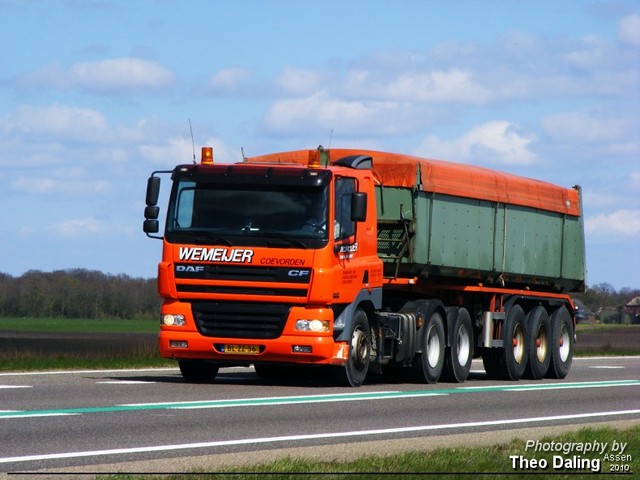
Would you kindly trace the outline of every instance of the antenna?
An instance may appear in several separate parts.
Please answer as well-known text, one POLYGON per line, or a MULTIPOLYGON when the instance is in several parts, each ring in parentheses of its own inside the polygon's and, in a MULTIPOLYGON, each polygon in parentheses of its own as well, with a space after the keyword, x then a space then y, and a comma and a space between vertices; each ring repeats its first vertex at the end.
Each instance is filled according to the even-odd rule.
POLYGON ((196 164, 196 159, 195 144, 193 132, 192 127, 191 121, 189 118, 189 124, 192 142, 193 156, 193 163, 196 164))
POLYGON ((331 129, 330 134, 328 149, 329 150, 331 149, 331 145, 333 133, 333 129, 331 129))

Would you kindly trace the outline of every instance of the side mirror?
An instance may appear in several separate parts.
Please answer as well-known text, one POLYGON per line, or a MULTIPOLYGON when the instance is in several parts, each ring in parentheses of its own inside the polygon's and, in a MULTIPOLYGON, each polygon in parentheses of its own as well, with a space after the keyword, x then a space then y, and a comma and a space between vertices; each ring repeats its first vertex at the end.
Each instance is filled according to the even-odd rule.
POLYGON ((151 176, 148 180, 147 184, 146 199, 146 206, 154 206, 158 203, 158 199, 160 190, 160 185, 161 181, 160 177, 151 176))
POLYGON ((143 223, 143 230, 146 234, 157 233, 159 232, 159 221, 155 219, 146 219, 143 223))
POLYGON ((367 212, 367 194, 363 192, 353 192, 351 198, 351 220, 355 222, 361 222, 366 220, 367 212))
POLYGON ((160 177, 152 176, 147 180, 146 201, 146 205, 144 213, 145 219, 143 223, 143 230, 147 235, 154 234, 159 232, 159 223, 158 219, 160 210, 157 205, 159 196, 161 180, 160 177))
POLYGON ((145 218, 150 220, 154 220, 158 219, 160 210, 161 209, 157 206, 153 205, 149 205, 145 207, 145 209, 144 214, 145 218))

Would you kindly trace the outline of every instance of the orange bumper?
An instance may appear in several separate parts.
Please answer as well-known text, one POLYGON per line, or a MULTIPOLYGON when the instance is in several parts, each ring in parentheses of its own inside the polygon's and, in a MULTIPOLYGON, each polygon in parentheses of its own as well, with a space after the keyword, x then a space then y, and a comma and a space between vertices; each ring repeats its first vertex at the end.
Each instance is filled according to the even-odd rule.
POLYGON ((206 337, 197 332, 189 331, 161 330, 159 337, 160 355, 165 358, 178 359, 202 359, 232 363, 249 363, 276 362, 327 365, 343 365, 346 361, 348 354, 348 345, 344 343, 336 343, 331 336, 293 335, 284 335, 274 340, 237 339, 206 337), (241 353, 224 353, 228 350, 250 350, 246 347, 253 347, 258 352, 253 354, 241 353))

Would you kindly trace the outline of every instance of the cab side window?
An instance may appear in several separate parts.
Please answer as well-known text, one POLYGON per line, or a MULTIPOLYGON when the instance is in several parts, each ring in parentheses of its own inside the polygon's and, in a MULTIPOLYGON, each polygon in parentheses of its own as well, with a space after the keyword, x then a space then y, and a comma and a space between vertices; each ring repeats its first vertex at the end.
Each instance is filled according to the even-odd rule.
POLYGON ((355 234, 355 223, 351 219, 351 201, 352 193, 356 192, 355 185, 355 180, 351 178, 337 178, 335 184, 335 208, 334 231, 334 240, 342 240, 355 234))

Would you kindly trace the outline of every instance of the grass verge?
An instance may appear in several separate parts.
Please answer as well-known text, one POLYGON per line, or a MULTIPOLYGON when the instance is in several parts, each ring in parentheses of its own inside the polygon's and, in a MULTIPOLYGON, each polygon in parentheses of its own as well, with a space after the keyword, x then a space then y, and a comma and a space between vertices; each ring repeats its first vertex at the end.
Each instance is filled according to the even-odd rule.
POLYGON ((546 437, 538 441, 540 445, 566 447, 565 451, 534 451, 534 447, 527 448, 526 440, 517 439, 505 444, 481 448, 449 448, 423 452, 407 452, 390 456, 367 456, 349 462, 317 461, 295 458, 289 458, 259 465, 212 471, 196 470, 173 474, 153 475, 134 475, 120 474, 97 477, 103 480, 175 480, 185 478, 196 480, 219 478, 228 480, 271 479, 300 479, 311 480, 401 478, 430 478, 447 479, 468 478, 534 478, 539 479, 586 478, 611 478, 612 474, 624 474, 624 478, 634 478, 640 470, 640 425, 624 430, 608 428, 586 428, 557 437, 546 437), (598 452, 584 452, 579 446, 594 446, 594 441, 605 448, 598 452), (626 444, 622 459, 617 459, 615 445, 626 444), (544 460, 546 467, 531 468, 531 459, 536 459, 539 466, 544 460), (523 468, 524 460, 528 461, 529 468, 523 468))
POLYGON ((43 333, 156 333, 159 329, 159 321, 155 319, 77 319, 55 318, 28 318, 6 317, 0 319, 0 331, 32 332, 43 333))

